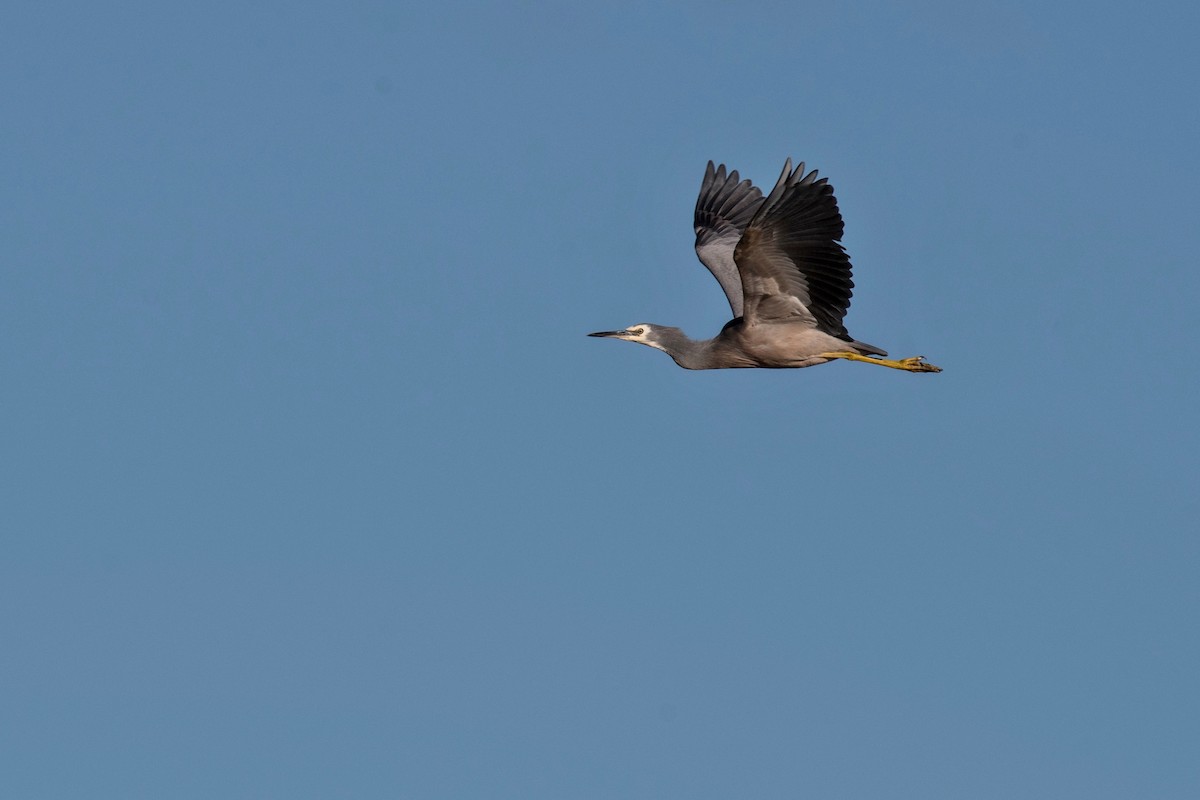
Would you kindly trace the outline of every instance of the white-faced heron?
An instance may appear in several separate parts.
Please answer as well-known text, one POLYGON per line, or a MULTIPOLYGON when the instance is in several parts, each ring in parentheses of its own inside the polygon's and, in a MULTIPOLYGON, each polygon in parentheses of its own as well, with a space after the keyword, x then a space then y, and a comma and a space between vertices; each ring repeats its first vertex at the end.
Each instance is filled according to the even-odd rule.
POLYGON ((915 372, 941 372, 940 368, 924 361, 922 356, 889 361, 883 349, 852 339, 843 323, 852 295, 851 263, 841 241, 844 225, 831 185, 814 170, 806 175, 803 161, 793 171, 789 158, 775 187, 766 198, 750 181, 709 161, 695 210, 696 250, 699 259, 716 277, 729 301, 734 316, 712 340, 691 340, 678 328, 642 323, 620 330, 593 333, 589 336, 618 338, 663 350, 687 370, 746 367, 803 368, 841 358, 915 372))

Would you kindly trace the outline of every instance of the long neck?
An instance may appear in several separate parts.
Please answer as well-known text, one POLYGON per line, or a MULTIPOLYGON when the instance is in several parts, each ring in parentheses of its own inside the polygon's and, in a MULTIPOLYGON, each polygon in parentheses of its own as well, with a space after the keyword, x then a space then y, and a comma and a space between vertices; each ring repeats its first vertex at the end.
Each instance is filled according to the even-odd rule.
POLYGON ((681 367, 694 370, 711 369, 718 365, 713 360, 715 339, 701 340, 694 340, 687 337, 680 329, 667 329, 658 331, 658 338, 664 349, 675 361, 681 367))

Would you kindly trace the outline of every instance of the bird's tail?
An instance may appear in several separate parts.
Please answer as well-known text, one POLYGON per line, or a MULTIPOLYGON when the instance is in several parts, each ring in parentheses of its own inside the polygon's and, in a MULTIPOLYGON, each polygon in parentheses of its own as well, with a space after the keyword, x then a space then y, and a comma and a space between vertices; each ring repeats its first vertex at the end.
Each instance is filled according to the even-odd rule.
POLYGON ((857 351, 865 355, 870 355, 882 357, 886 357, 888 354, 885 350, 870 344, 855 340, 852 340, 850 343, 857 351))

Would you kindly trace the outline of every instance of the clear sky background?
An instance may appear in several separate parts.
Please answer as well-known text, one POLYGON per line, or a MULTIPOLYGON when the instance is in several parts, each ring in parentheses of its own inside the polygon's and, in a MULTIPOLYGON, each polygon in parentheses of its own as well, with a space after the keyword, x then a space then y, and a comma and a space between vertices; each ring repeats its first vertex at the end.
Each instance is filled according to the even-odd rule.
POLYGON ((1200 437, 1194 340, 1200 151, 1200 14, 1195 3, 1034 3, 22 3, 2 13, 0 56, 0 796, 15 798, 1192 798, 1200 796, 1200 437), (946 372, 921 376, 844 362, 798 371, 681 371, 661 352, 583 335, 649 320, 710 337, 729 317, 721 290, 692 254, 691 208, 710 157, 770 186, 787 155, 808 161, 836 186, 858 282, 848 328, 899 356, 924 354, 946 372))

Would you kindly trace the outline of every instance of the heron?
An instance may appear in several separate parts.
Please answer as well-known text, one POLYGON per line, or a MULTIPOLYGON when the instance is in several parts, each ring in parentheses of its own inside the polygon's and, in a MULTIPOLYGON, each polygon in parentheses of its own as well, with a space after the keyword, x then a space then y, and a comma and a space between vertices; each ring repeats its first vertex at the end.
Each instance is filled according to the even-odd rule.
POLYGON ((639 322, 624 329, 587 334, 638 343, 666 352, 681 367, 694 370, 726 368, 803 368, 842 359, 913 372, 941 372, 921 356, 889 361, 886 350, 852 338, 843 322, 853 294, 852 266, 841 240, 845 226, 831 185, 814 170, 806 174, 804 161, 793 168, 789 157, 772 191, 766 197, 749 181, 709 160, 694 213, 695 249, 700 262, 717 278, 734 316, 711 340, 692 340, 676 327, 639 322))

